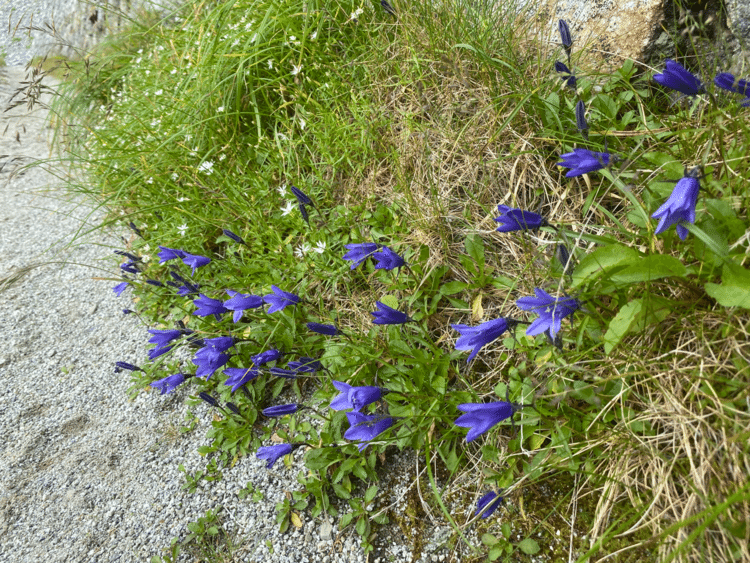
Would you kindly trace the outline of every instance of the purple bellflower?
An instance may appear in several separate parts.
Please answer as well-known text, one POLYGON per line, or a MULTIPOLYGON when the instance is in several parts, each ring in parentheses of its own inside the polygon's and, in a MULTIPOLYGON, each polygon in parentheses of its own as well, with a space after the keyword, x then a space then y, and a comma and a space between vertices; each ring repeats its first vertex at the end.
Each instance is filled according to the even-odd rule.
POLYGON ((227 229, 222 229, 222 233, 229 238, 238 243, 244 245, 246 245, 245 241, 238 235, 227 229))
POLYGON ((350 251, 343 256, 343 260, 349 260, 353 262, 350 268, 351 270, 355 269, 378 250, 378 245, 374 243, 355 243, 345 245, 345 248, 350 251))
POLYGON ((166 377, 150 384, 150 386, 161 391, 160 395, 171 393, 186 380, 186 376, 180 372, 166 377))
POLYGON ((320 334, 328 336, 335 336, 339 334, 339 332, 335 325, 329 324, 323 324, 312 322, 308 322, 307 326, 310 331, 320 334))
POLYGON ((225 385, 232 387, 232 393, 236 392, 241 387, 258 376, 261 372, 255 367, 250 368, 227 368, 222 371, 229 378, 225 381, 225 385))
POLYGON ((405 324, 414 320, 404 313, 390 307, 377 300, 376 305, 378 310, 370 313, 374 318, 373 323, 381 325, 392 324, 405 324))
POLYGON ((350 428, 344 433, 344 438, 353 441, 359 441, 358 448, 360 452, 364 450, 374 438, 385 431, 393 425, 394 421, 393 417, 385 417, 381 415, 366 415, 355 411, 345 413, 350 424, 350 428))
POLYGON ((250 294, 244 294, 231 290, 226 290, 226 292, 230 297, 230 299, 224 302, 224 307, 233 312, 233 322, 236 323, 240 321, 245 310, 249 309, 262 307, 264 303, 263 297, 250 294))
POLYGON ((669 198, 652 214, 652 218, 659 219, 659 223, 655 231, 657 235, 662 233, 674 224, 681 240, 686 240, 689 231, 683 223, 695 223, 695 210, 697 198, 700 188, 699 178, 701 169, 697 167, 690 171, 681 179, 677 183, 669 198))
POLYGON ((534 289, 536 297, 523 297, 517 300, 517 305, 520 309, 537 313, 540 317, 533 321, 526 331, 526 336, 534 336, 548 331, 553 340, 561 327, 561 320, 572 313, 581 306, 576 299, 572 297, 568 297, 554 298, 542 289, 536 288, 534 289))
POLYGON ((394 269, 399 268, 405 265, 404 259, 387 246, 383 246, 381 251, 372 253, 372 257, 376 262, 375 269, 384 269, 390 271, 394 269))
POLYGON ((280 444, 278 445, 261 447, 257 450, 256 455, 259 459, 267 460, 267 468, 271 468, 278 459, 292 452, 294 448, 292 444, 280 444))
POLYGON ((172 341, 181 337, 184 332, 178 329, 169 329, 165 330, 155 329, 149 329, 147 332, 153 336, 149 339, 149 343, 155 344, 157 348, 167 347, 172 341))
POLYGON ((218 407, 219 405, 218 401, 212 396, 209 393, 205 392, 200 392, 198 395, 201 399, 210 405, 214 407, 218 407))
POLYGON ((330 404, 330 408, 334 410, 342 410, 351 409, 358 412, 364 407, 379 400, 383 393, 383 388, 372 386, 351 386, 346 383, 338 381, 333 381, 333 386, 341 393, 333 399, 330 404))
POLYGON ((190 254, 185 252, 182 258, 184 264, 191 267, 192 269, 191 275, 195 275, 194 274, 197 268, 202 267, 210 263, 211 259, 203 256, 190 254))
POLYGON ((201 293, 193 302, 198 308, 193 314, 197 316, 204 317, 213 314, 217 321, 221 320, 221 315, 230 311, 226 308, 221 300, 210 298, 201 293))
POLYGON ((562 44, 569 61, 570 59, 573 41, 571 35, 569 27, 566 21, 561 18, 558 22, 558 28, 561 39, 562 44))
POLYGON ((121 370, 138 371, 144 371, 143 369, 135 365, 125 362, 121 361, 117 361, 115 364, 115 373, 119 373, 121 370))
POLYGON ((128 261, 121 264, 120 265, 120 269, 124 271, 125 272, 133 274, 138 274, 139 272, 133 261, 128 261))
POLYGON ((576 91, 575 90, 577 86, 577 78, 567 66, 563 62, 556 61, 554 65, 554 70, 562 75, 560 78, 564 81, 564 85, 572 90, 576 91))
POLYGON ((273 313, 281 310, 290 305, 296 305, 300 299, 297 295, 286 292, 274 285, 271 286, 273 293, 266 295, 263 298, 264 302, 272 306, 268 309, 268 313, 273 313))
POLYGON ((147 284, 158 287, 163 287, 164 285, 163 283, 157 280, 153 279, 147 279, 146 282, 147 284))
POLYGON ((304 205, 312 205, 313 203, 311 199, 304 193, 296 187, 292 185, 290 188, 292 193, 297 199, 299 204, 304 205))
POLYGON ((289 414, 293 414, 300 410, 302 405, 295 403, 290 404, 286 404, 269 407, 262 410, 262 414, 267 417, 279 417, 284 416, 289 414))
POLYGON ((467 443, 472 441, 497 424, 502 421, 512 417, 521 406, 504 400, 490 403, 468 403, 460 404, 456 407, 466 414, 461 415, 455 422, 457 426, 470 429, 466 437, 467 443))
POLYGON ((159 263, 161 264, 169 260, 180 258, 181 259, 187 254, 183 251, 178 249, 173 249, 163 246, 159 246, 159 250, 158 255, 160 260, 159 263))
POLYGON ((502 488, 499 492, 491 491, 482 496, 477 503, 477 509, 474 516, 481 514, 481 519, 486 519, 494 513, 504 500, 502 496, 502 488))
POLYGON ((296 379, 299 372, 290 369, 286 369, 278 367, 272 367, 268 368, 268 372, 272 375, 283 378, 288 379, 296 379))
POLYGON ((694 96, 704 91, 704 87, 701 81, 695 76, 678 63, 672 60, 666 60, 666 70, 661 74, 654 75, 654 80, 663 86, 680 92, 688 96, 694 96))
POLYGON ((301 357, 296 361, 289 362, 287 367, 297 373, 315 373, 323 370, 322 364, 316 359, 309 357, 301 357))
POLYGON ((571 169, 564 175, 569 178, 579 176, 599 170, 609 165, 612 160, 612 154, 605 152, 596 152, 580 148, 575 148, 573 152, 560 155, 563 160, 556 165, 571 169))
POLYGON ((113 291, 118 297, 123 293, 130 283, 129 281, 125 281, 116 285, 113 289, 113 291))
POLYGON ((478 353, 482 347, 490 343, 498 338, 511 327, 507 319, 503 318, 499 318, 482 323, 475 327, 459 324, 450 325, 453 329, 458 331, 461 335, 456 343, 456 349, 465 351, 472 350, 467 360, 468 364, 478 353))
POLYGON ((735 78, 732 74, 723 72, 718 74, 717 74, 714 80, 715 85, 723 89, 740 94, 747 98, 740 103, 741 106, 746 107, 750 106, 750 84, 747 80, 741 79, 735 80, 735 78))
POLYGON ((192 361, 197 367, 195 377, 205 377, 207 381, 216 371, 227 363, 231 356, 220 352, 211 346, 207 346, 197 351, 192 361))
POLYGON ((202 341, 204 345, 212 348, 218 352, 225 352, 234 345, 234 341, 233 337, 227 336, 223 336, 207 339, 205 339, 202 341))
POLYGON ((529 211, 525 211, 507 206, 502 204, 498 206, 499 217, 493 219, 500 224, 496 230, 500 232, 511 232, 521 230, 533 230, 548 225, 547 220, 540 215, 529 211))
POLYGON ((260 353, 251 357, 252 362, 256 366, 260 366, 266 363, 270 362, 275 361, 281 358, 282 354, 280 350, 276 349, 272 349, 260 353))

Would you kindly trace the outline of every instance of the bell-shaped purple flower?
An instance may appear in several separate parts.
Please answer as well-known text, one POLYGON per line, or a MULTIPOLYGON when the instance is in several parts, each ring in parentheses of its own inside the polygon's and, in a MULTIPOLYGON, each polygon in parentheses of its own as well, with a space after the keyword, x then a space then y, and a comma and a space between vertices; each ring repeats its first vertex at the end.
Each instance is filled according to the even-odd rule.
POLYGON ((453 329, 458 331, 461 335, 456 343, 456 349, 465 351, 472 350, 466 362, 469 363, 478 353, 482 347, 490 343, 498 338, 509 329, 509 323, 507 319, 503 318, 491 320, 474 327, 461 324, 450 325, 453 329))
POLYGON ((185 252, 182 258, 183 263, 191 267, 192 269, 191 275, 195 275, 194 274, 197 268, 202 267, 210 263, 211 259, 203 256, 190 254, 185 252))
POLYGON ((131 283, 127 281, 125 281, 116 285, 113 289, 114 293, 119 297, 125 290, 129 285, 131 283))
POLYGON ((689 232, 683 223, 695 223, 695 209, 700 186, 699 178, 700 168, 694 168, 684 177, 678 181, 668 199, 652 214, 652 218, 659 219, 659 223, 654 234, 660 234, 675 224, 677 232, 681 240, 685 240, 689 232))
POLYGON ((296 295, 282 290, 273 284, 271 287, 273 292, 272 294, 265 295, 263 298, 264 302, 272 306, 268 309, 268 313, 273 313, 282 310, 286 307, 291 305, 295 305, 299 302, 300 298, 296 295))
POLYGON ((328 336, 335 336, 339 334, 339 332, 335 325, 329 324, 323 324, 312 322, 308 322, 307 325, 308 329, 315 333, 322 334, 328 336))
POLYGON ((527 328, 526 335, 533 336, 549 331, 550 336, 554 339, 561 326, 561 320, 572 313, 581 306, 576 299, 572 297, 568 297, 554 298, 542 289, 536 288, 534 289, 536 297, 523 297, 517 300, 517 305, 520 309, 537 313, 540 316, 527 328))
POLYGON ((403 258, 387 246, 383 246, 381 251, 372 253, 372 257, 376 262, 375 269, 384 269, 389 271, 404 266, 405 262, 403 258))
POLYGON ((666 70, 661 74, 654 75, 654 80, 663 86, 680 92, 688 96, 694 96, 704 91, 704 87, 701 81, 695 76, 678 63, 672 60, 666 60, 666 70))
POLYGON ((577 78, 567 66, 563 62, 556 61, 554 65, 554 70, 562 75, 560 78, 565 82, 565 86, 575 91, 577 84, 577 78))
POLYGON ((383 388, 372 386, 351 386, 346 383, 338 381, 333 381, 333 385, 340 393, 330 402, 330 408, 334 410, 341 410, 352 409, 355 411, 359 411, 364 407, 379 400, 383 393, 383 388))
POLYGON ((173 249, 163 246, 159 246, 158 256, 160 260, 159 263, 161 264, 169 260, 180 258, 181 259, 187 254, 183 251, 178 249, 173 249))
POLYGON ((258 376, 260 372, 255 366, 250 368, 227 368, 222 371, 229 378, 225 381, 225 385, 232 387, 232 393, 236 392, 241 387, 258 376))
POLYGON ((374 254, 378 249, 378 245, 374 243, 360 243, 354 244, 345 244, 345 248, 349 250, 343 257, 344 260, 348 260, 353 262, 350 268, 352 270, 356 268, 363 263, 366 259, 374 254))
POLYGON ((267 460, 267 468, 271 468, 278 459, 292 452, 294 447, 290 444, 281 444, 272 446, 261 447, 257 450, 256 455, 259 459, 267 460))
POLYGON ((272 349, 260 353, 251 357, 252 362, 256 366, 260 366, 266 363, 278 360, 282 357, 282 352, 277 349, 272 349))
POLYGON ((385 431, 393 425, 394 421, 393 417, 387 417, 380 415, 366 415, 355 411, 345 413, 350 424, 350 428, 344 433, 344 438, 353 441, 359 441, 358 448, 360 452, 364 450, 374 438, 385 431))
POLYGON ((292 193, 298 201, 299 204, 304 205, 312 205, 313 203, 311 199, 304 193, 296 187, 292 185, 290 189, 292 193))
POLYGON ((196 305, 197 309, 193 314, 197 316, 204 317, 213 314, 217 321, 221 319, 222 314, 229 312, 229 309, 226 308, 221 300, 209 298, 201 293, 197 299, 193 300, 193 304, 196 305))
POLYGON ((560 155, 563 160, 556 165, 571 169, 565 175, 569 178, 579 176, 599 170, 608 166, 612 160, 612 154, 605 152, 597 152, 586 149, 576 148, 573 152, 560 155))
POLYGON ((477 509, 474 516, 481 514, 481 519, 486 519, 494 513, 504 500, 501 495, 503 491, 501 489, 499 492, 491 491, 482 496, 477 503, 477 509))
POLYGON ((133 274, 138 274, 139 270, 138 269, 133 261, 128 261, 121 264, 120 265, 120 269, 124 271, 125 272, 133 274))
POLYGON ((500 224, 496 230, 500 232, 511 232, 521 230, 533 230, 548 225, 547 220, 540 215, 529 211, 525 211, 507 206, 502 204, 497 206, 500 216, 493 219, 500 224))
POLYGON ((234 341, 233 337, 227 336, 222 336, 203 340, 203 344, 212 348, 219 352, 225 352, 234 345, 234 341))
POLYGON ((229 238, 238 243, 244 245, 246 245, 245 241, 238 235, 227 229, 222 229, 222 233, 229 238))
POLYGON ((585 140, 588 140, 588 131, 589 127, 585 117, 585 105, 583 101, 579 100, 575 107, 576 125, 579 132, 581 133, 585 140))
POLYGON ((155 344, 157 348, 168 346, 171 342, 181 337, 183 333, 180 329, 168 329, 164 330, 158 329, 149 329, 147 332, 153 336, 148 341, 153 344, 155 344))
POLYGON ((722 72, 717 74, 714 80, 715 85, 723 89, 734 92, 746 97, 746 99, 739 103, 741 106, 746 107, 750 106, 750 84, 747 80, 741 79, 735 80, 735 77, 729 73, 722 72))
POLYGON ((262 410, 262 415, 269 417, 279 417, 284 416, 289 414, 293 414, 300 410, 302 405, 295 403, 287 404, 270 407, 262 410))
POLYGON ((136 371, 144 371, 143 369, 135 365, 125 362, 121 361, 117 361, 115 364, 115 373, 119 373, 121 370, 136 371))
POLYGON ((196 377, 205 377, 207 381, 215 371, 224 366, 230 360, 230 355, 222 353, 210 346, 207 346, 197 351, 192 361, 197 367, 196 373, 196 377))
POLYGON ((461 415, 455 422, 457 426, 470 429, 466 437, 467 443, 472 441, 491 428, 500 422, 512 417, 515 412, 520 408, 518 405, 504 401, 498 401, 490 403, 471 403, 459 404, 457 408, 466 414, 461 415))
POLYGON ((263 297, 256 295, 239 293, 232 290, 226 290, 226 292, 230 297, 230 299, 224 302, 224 307, 233 312, 233 322, 235 323, 239 322, 242 317, 244 311, 248 309, 258 308, 264 305, 263 297))
POLYGON ((290 361, 287 367, 294 372, 299 373, 314 373, 323 370, 322 364, 316 359, 309 357, 301 357, 296 361, 290 361))
POLYGON ((571 35, 569 27, 566 21, 561 18, 558 22, 558 28, 561 39, 561 41, 567 56, 569 60, 570 59, 573 41, 571 35))
POLYGON ((381 325, 392 324, 405 324, 414 320, 404 313, 390 307, 377 300, 376 305, 378 310, 370 313, 374 318, 373 323, 381 325))
POLYGON ((150 386, 160 390, 160 395, 171 393, 186 380, 186 376, 180 372, 166 377, 150 384, 150 386))

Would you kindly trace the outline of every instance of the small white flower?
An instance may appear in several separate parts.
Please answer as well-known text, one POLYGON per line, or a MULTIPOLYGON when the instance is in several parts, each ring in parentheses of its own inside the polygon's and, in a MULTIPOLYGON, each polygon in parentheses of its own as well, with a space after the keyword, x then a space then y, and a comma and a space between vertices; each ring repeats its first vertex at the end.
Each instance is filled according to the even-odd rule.
POLYGON ((317 30, 310 34, 310 40, 315 40, 317 36, 317 30))
POLYGON ((226 158, 226 154, 222 153, 218 158, 219 161, 224 161, 226 158))
POLYGON ((296 206, 294 202, 290 201, 288 201, 285 207, 282 208, 282 216, 285 216, 289 214, 293 211, 295 210, 296 206))
POLYGON ((295 252, 295 255, 301 258, 307 253, 312 249, 310 248, 312 248, 310 244, 306 242, 305 242, 298 246, 295 252))
POLYGON ((266 62, 268 63, 268 67, 269 69, 273 69, 273 61, 274 60, 270 59, 266 62))
POLYGON ((224 106, 220 106, 217 108, 217 112, 222 113, 220 112, 224 112, 224 106))
POLYGON ((141 254, 141 260, 143 263, 147 263, 151 260, 151 256, 147 254, 143 254, 142 256, 141 254))
POLYGON ((299 125, 302 130, 304 130, 306 125, 306 123, 305 119, 301 118, 299 118, 299 125))
POLYGON ((147 252, 150 250, 150 246, 148 243, 141 247, 141 249, 142 251, 147 252))
POLYGON ((282 185, 277 188, 278 193, 283 197, 285 197, 287 193, 287 189, 286 185, 282 185))
POLYGON ((184 223, 177 227, 178 232, 179 230, 180 236, 184 236, 188 228, 188 224, 184 223))
POLYGON ((177 73, 177 69, 175 68, 170 71, 170 74, 173 75, 177 73))
POLYGON ((290 36, 289 39, 290 43, 291 42, 296 40, 296 36, 290 36))
POLYGON ((159 96, 163 94, 163 89, 159 89, 154 92, 154 95, 159 96))
POLYGON ((295 65, 293 65, 293 68, 290 75, 295 76, 301 71, 303 65, 301 63, 299 66, 295 65))
POLYGON ((200 164, 198 168, 199 171, 204 172, 208 175, 212 174, 213 172, 213 166, 214 166, 213 162, 207 161, 205 161, 200 164))
POLYGON ((175 172, 173 172, 171 176, 171 179, 176 182, 177 181, 179 177, 177 173, 175 172))
POLYGON ((324 241, 318 241, 313 249, 316 253, 322 254, 326 249, 326 242, 324 241))
POLYGON ((146 183, 152 185, 154 181, 153 177, 149 177, 146 181, 146 183))
POLYGON ((188 198, 186 197, 181 196, 176 199, 177 202, 183 202, 188 201, 188 198))
POLYGON ((257 34, 258 33, 254 34, 252 38, 250 39, 251 43, 254 43, 257 39, 257 34))

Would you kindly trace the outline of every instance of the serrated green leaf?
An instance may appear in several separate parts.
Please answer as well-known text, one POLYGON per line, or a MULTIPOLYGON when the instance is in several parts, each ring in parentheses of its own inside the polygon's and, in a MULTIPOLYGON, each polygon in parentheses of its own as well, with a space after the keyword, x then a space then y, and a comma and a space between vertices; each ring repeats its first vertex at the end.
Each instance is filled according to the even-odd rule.
POLYGON ((721 305, 727 307, 739 307, 750 309, 750 271, 733 262, 727 262, 722 269, 722 284, 706 283, 705 287, 707 294, 713 298, 721 305))
POLYGON ((538 543, 534 540, 530 538, 526 538, 518 544, 518 548, 526 554, 532 555, 538 553, 540 550, 538 543))

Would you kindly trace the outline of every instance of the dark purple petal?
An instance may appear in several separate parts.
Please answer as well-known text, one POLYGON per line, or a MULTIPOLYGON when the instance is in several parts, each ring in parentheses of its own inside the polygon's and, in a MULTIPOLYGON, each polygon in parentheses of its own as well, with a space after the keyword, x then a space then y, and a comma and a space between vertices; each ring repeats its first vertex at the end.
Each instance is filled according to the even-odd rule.
POLYGON ((390 324, 402 324, 410 322, 412 320, 409 316, 378 301, 377 300, 376 305, 378 310, 370 313, 374 318, 373 323, 381 325, 390 324))

